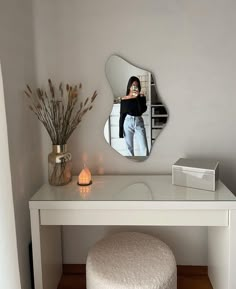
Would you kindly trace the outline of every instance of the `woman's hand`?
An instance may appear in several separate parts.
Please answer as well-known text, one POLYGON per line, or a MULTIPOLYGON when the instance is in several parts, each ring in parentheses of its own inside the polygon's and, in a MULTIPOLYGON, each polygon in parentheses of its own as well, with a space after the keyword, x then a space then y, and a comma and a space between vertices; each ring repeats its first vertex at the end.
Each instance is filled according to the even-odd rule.
POLYGON ((139 95, 139 92, 137 91, 132 91, 132 97, 135 98, 139 95))

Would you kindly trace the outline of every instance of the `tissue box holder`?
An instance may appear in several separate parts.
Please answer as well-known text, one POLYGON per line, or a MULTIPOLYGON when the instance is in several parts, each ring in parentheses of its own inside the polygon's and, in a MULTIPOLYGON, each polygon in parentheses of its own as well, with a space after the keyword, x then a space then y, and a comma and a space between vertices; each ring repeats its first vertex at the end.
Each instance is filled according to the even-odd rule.
POLYGON ((215 191, 216 187, 216 183, 219 177, 219 162, 210 160, 200 160, 188 159, 180 158, 176 163, 172 165, 172 184, 180 186, 190 187, 204 190, 215 191))

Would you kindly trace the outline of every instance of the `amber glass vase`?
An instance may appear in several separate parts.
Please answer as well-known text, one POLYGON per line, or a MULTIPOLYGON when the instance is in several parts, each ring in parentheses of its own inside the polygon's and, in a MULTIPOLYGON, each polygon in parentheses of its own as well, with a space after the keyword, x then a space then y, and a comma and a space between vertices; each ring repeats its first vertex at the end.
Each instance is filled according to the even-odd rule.
POLYGON ((61 186, 66 184, 70 182, 72 178, 72 172, 71 174, 72 164, 72 157, 71 153, 67 152, 67 146, 66 144, 64 145, 53 145, 52 147, 52 151, 48 156, 48 176, 49 184, 55 186, 61 186))

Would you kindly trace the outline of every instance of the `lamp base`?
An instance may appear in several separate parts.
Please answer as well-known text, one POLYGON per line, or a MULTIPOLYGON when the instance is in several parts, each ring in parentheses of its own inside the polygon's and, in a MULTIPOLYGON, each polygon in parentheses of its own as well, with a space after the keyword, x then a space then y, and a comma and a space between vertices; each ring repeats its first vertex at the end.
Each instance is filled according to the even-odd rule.
POLYGON ((78 182, 77 181, 77 185, 82 186, 88 186, 92 184, 92 179, 90 182, 86 184, 82 184, 78 182))

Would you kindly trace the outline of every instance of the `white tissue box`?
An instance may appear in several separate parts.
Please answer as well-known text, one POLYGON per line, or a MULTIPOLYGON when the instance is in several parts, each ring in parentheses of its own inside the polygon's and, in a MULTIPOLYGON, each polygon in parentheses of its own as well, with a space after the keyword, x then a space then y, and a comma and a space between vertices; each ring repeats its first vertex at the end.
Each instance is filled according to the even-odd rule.
POLYGON ((206 160, 188 159, 180 158, 176 163, 172 165, 172 184, 182 186, 196 188, 206 190, 215 191, 216 187, 216 182, 219 177, 219 161, 206 160))

